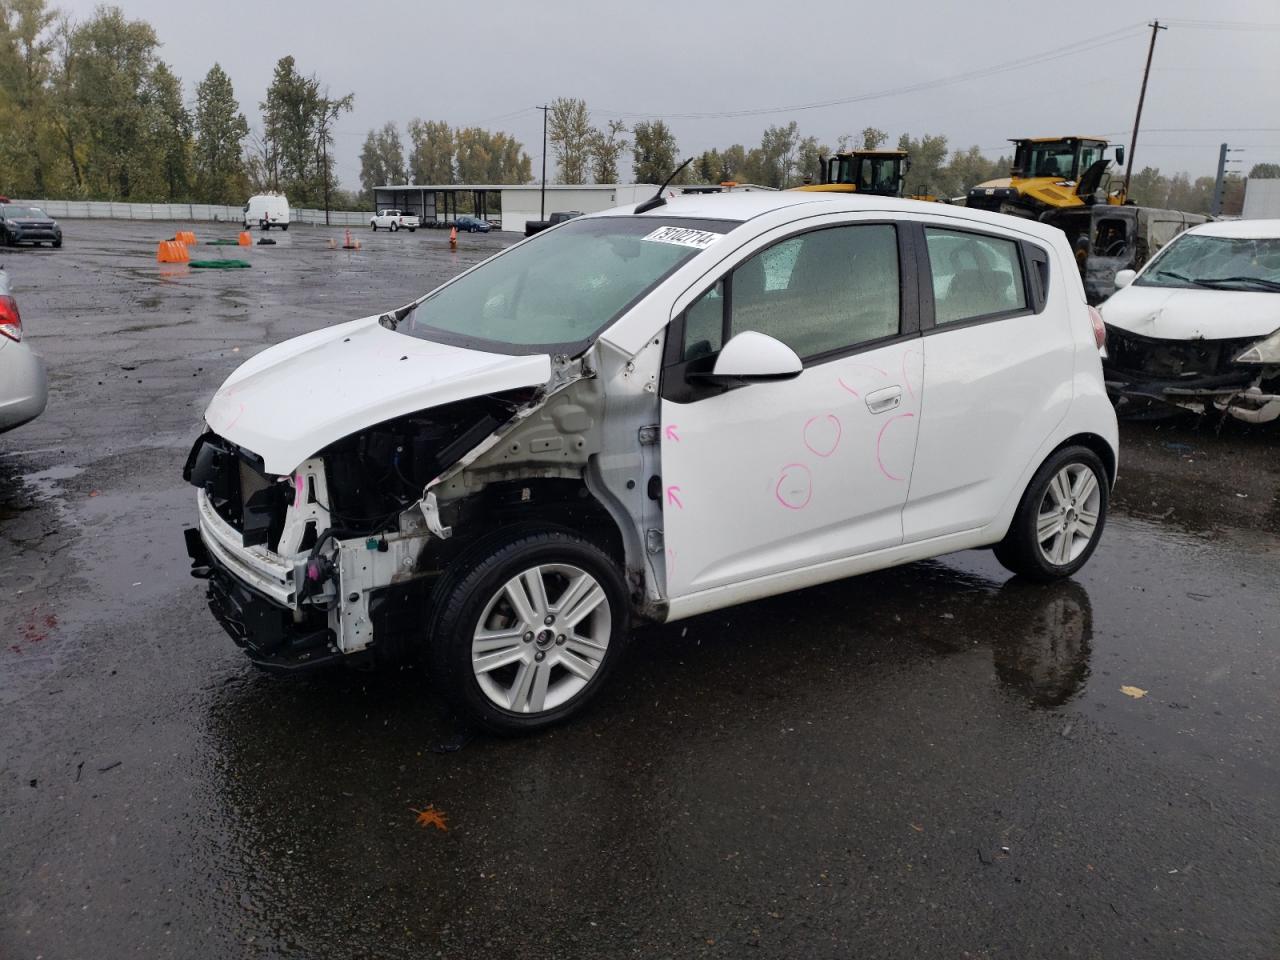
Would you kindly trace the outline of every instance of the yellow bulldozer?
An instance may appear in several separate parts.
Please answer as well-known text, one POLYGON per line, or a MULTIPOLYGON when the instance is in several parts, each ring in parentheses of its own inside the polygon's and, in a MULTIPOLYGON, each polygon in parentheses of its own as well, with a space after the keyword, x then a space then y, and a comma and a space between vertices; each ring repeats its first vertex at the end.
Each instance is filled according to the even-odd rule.
MULTIPOLYGON (((1123 205, 1126 199, 1122 189, 1111 193, 1105 183, 1111 161, 1106 155, 1109 141, 1098 137, 1071 136, 1061 137, 1014 139, 1015 153, 1009 177, 980 183, 968 191, 967 206, 1015 215, 1040 219, 1061 211, 1102 202, 1112 205, 1123 205)), ((1115 146, 1115 162, 1121 166, 1124 161, 1124 147, 1115 146)))

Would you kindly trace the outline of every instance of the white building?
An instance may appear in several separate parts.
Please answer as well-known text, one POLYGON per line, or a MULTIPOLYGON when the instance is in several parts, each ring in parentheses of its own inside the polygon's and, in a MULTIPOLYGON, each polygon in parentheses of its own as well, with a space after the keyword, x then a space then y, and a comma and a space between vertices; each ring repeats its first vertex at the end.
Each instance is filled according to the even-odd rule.
POLYGON ((1242 217, 1248 219, 1280 218, 1280 179, 1249 178, 1246 183, 1246 190, 1243 204, 1242 217))
POLYGON ((459 198, 470 194, 470 213, 480 218, 500 223, 500 230, 524 233, 526 221, 544 219, 557 212, 593 213, 620 205, 636 203, 653 196, 657 185, 631 184, 546 185, 544 211, 542 186, 538 184, 503 185, 483 184, 418 185, 407 184, 374 187, 375 209, 397 209, 420 216, 426 224, 438 223, 446 226, 459 215, 459 198))

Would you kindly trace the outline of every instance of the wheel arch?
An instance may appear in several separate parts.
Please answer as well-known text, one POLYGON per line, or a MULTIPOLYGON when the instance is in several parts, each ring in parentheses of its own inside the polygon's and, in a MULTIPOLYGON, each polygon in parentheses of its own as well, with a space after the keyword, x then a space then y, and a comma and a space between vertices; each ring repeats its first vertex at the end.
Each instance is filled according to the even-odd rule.
POLYGON ((1114 487, 1117 478, 1118 464, 1117 452, 1107 440, 1098 434, 1089 432, 1081 432, 1068 437, 1059 444, 1042 459, 1041 464, 1065 447, 1078 445, 1087 448, 1096 454, 1102 462, 1106 471, 1109 486, 1114 487))

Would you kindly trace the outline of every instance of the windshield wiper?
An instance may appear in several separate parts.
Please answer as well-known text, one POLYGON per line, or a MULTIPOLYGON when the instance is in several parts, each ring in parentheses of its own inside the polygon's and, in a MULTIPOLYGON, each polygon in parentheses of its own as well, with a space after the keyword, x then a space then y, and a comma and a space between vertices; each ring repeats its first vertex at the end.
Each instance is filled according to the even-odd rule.
POLYGON ((1154 272, 1161 277, 1167 277, 1175 280, 1200 286, 1206 285, 1199 279, 1186 276, 1177 272, 1165 270, 1158 270, 1154 272))
POLYGON ((1280 282, 1259 277, 1243 276, 1230 276, 1224 277, 1201 278, 1195 281, 1201 285, 1213 287, 1223 284, 1240 284, 1245 283, 1258 285, 1269 291, 1280 291, 1280 282))

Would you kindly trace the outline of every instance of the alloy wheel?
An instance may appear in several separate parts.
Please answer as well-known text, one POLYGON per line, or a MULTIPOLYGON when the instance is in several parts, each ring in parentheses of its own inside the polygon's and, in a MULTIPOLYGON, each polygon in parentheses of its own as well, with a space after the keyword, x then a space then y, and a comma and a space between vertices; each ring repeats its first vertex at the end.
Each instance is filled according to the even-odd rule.
POLYGON ((605 590, 591 574, 571 564, 541 564, 527 569, 505 583, 484 605, 472 641, 472 670, 482 692, 498 708, 516 713, 535 714, 559 708, 584 691, 607 656, 613 618, 605 590))
POLYGON ((1036 539, 1044 559, 1057 566, 1065 566, 1077 558, 1086 550, 1096 534, 1101 504, 1101 491, 1098 479, 1091 467, 1081 463, 1069 463, 1053 476, 1041 502, 1038 513, 1036 539))

